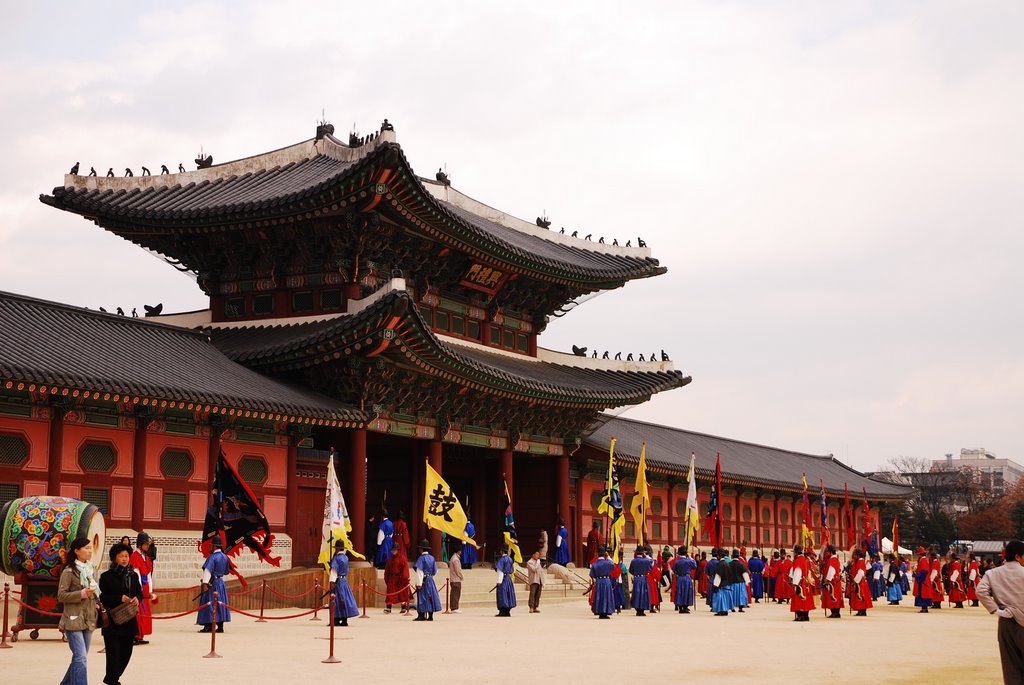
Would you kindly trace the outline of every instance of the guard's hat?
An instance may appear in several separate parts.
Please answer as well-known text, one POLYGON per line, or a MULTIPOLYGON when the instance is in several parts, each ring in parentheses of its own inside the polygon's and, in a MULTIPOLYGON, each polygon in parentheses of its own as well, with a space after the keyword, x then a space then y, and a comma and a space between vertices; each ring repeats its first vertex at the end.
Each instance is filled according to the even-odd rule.
POLYGON ((918 546, 920 547, 917 550, 917 554, 926 554, 927 550, 922 546, 918 546))
POLYGON ((421 539, 420 544, 419 542, 418 548, 421 550, 429 550, 431 546, 428 540, 426 539, 421 539))
POLYGON ((211 547, 222 548, 223 544, 219 536, 214 536, 210 541, 211 547))
POLYGON ((339 550, 344 550, 346 547, 345 541, 342 539, 340 539, 335 542, 335 548, 339 550))

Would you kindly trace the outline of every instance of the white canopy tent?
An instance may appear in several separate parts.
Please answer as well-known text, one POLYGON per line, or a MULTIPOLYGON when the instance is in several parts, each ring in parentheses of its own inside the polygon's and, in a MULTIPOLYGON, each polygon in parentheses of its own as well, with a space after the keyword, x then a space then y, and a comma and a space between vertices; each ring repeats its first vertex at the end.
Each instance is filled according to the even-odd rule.
MULTIPOLYGON (((882 552, 887 554, 892 553, 893 545, 892 541, 887 537, 883 537, 881 542, 882 552)), ((897 552, 901 555, 912 555, 912 550, 904 548, 900 546, 897 552)))

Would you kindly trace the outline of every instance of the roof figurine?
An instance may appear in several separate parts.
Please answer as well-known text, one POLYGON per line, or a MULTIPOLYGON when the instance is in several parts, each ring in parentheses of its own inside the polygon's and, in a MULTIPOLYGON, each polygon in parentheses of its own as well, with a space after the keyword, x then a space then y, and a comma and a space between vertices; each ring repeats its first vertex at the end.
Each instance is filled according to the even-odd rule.
POLYGON ((536 225, 541 228, 548 229, 550 228, 551 222, 546 216, 540 216, 536 218, 536 225))
POLYGON ((154 306, 144 305, 144 309, 147 317, 152 316, 158 316, 161 314, 163 307, 163 303, 159 303, 154 306))
POLYGON ((186 170, 185 169, 182 163, 179 163, 178 168, 179 173, 185 173, 186 170))
POLYGON ((582 347, 577 347, 576 345, 572 345, 572 350, 574 355, 578 356, 585 357, 588 349, 586 346, 582 347))
POLYGON ((106 175, 109 179, 115 176, 114 172, 112 167, 110 167, 106 175))
POLYGON ((68 172, 72 175, 78 175, 80 166, 80 162, 76 162, 71 168, 70 172, 68 172))
POLYGON ((133 177, 134 175, 131 169, 132 168, 125 168, 125 171, 124 176, 127 177, 133 177))
POLYGON ((451 184, 448 174, 440 168, 439 168, 436 174, 435 173, 436 180, 446 186, 450 186, 451 184))
POLYGON ((212 155, 205 155, 201 148, 201 152, 199 153, 194 161, 197 166, 197 169, 203 169, 211 167, 213 164, 213 159, 212 155))
POLYGON ((161 164, 161 175, 166 175, 170 173, 168 168, 165 164, 161 164))
POLYGON ((94 167, 90 167, 90 173, 87 175, 91 177, 96 177, 97 173, 94 167))
POLYGON ((394 131, 394 128, 387 118, 385 118, 382 123, 380 127, 380 132, 382 133, 386 131, 394 131))
POLYGON ((142 176, 147 176, 151 175, 150 171, 146 166, 142 166, 141 168, 142 172, 142 176))

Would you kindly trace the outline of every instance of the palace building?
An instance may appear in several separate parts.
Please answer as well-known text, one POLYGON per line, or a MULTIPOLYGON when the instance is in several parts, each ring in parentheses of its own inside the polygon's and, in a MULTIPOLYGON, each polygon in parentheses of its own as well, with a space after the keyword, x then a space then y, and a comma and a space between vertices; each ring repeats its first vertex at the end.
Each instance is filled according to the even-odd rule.
POLYGON ((353 543, 363 550, 373 515, 403 510, 415 539, 428 535, 420 519, 426 459, 463 500, 490 558, 501 539, 504 479, 510 489, 521 539, 528 547, 540 529, 552 530, 560 517, 570 526, 576 560, 595 513, 594 488, 602 486, 609 438, 615 430, 627 465, 645 438, 661 509, 652 505, 654 542, 674 540, 681 478, 694 445, 703 477, 718 450, 729 473, 733 540, 780 544, 792 539, 792 496, 802 467, 815 482, 821 472, 831 493, 847 477, 852 495, 865 485, 874 502, 901 499, 902 489, 870 481, 830 458, 796 454, 610 417, 604 411, 639 403, 690 382, 667 358, 622 361, 544 349, 537 341, 549 320, 567 313, 580 298, 666 272, 645 246, 594 243, 512 217, 457 192, 442 175, 437 181, 415 175, 386 120, 379 133, 343 142, 324 124, 312 140, 217 166, 200 159, 194 171, 122 178, 71 175, 40 200, 135 243, 192 276, 210 301, 203 311, 167 314, 154 305, 139 319, 0 292, 0 502, 33 494, 66 495, 100 505, 112 529, 172 531, 179 537, 201 530, 216 456, 221 447, 261 501, 288 564, 314 563, 320 543, 328 449, 336 450, 340 481, 354 525, 353 543))

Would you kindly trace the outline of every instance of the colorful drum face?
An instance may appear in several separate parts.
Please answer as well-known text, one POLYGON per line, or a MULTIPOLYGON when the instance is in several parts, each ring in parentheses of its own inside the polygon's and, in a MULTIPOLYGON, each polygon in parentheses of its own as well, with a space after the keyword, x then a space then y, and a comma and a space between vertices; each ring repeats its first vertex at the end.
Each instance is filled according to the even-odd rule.
POLYGON ((86 537, 92 542, 94 564, 99 564, 105 536, 105 522, 102 514, 96 506, 79 500, 53 496, 38 496, 15 499, 0 506, 0 565, 6 574, 13 575, 20 573, 37 578, 58 578, 71 542, 78 536, 86 537))

